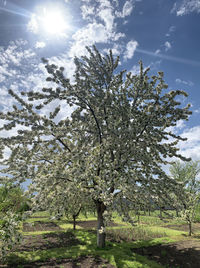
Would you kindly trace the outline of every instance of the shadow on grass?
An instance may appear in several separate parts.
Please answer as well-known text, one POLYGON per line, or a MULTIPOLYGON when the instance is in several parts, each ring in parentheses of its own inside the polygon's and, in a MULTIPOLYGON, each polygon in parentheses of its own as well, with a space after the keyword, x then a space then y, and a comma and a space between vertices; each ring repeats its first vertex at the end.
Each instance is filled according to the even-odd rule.
POLYGON ((66 231, 68 232, 60 232, 44 233, 46 234, 24 236, 22 243, 14 248, 14 250, 19 252, 23 251, 30 252, 38 250, 45 250, 49 249, 65 247, 69 247, 77 245, 81 245, 84 244, 84 243, 77 239, 75 235, 70 231, 66 231))
POLYGON ((146 257, 136 254, 131 251, 131 245, 133 248, 133 243, 115 243, 107 242, 107 246, 103 249, 96 248, 96 232, 83 230, 77 230, 75 231, 71 231, 70 233, 76 236, 79 241, 79 245, 71 245, 67 247, 63 247, 41 250, 18 252, 14 252, 10 254, 7 258, 7 263, 9 263, 10 267, 17 267, 17 265, 32 264, 30 263, 44 262, 50 259, 58 259, 66 258, 75 259, 81 256, 99 256, 109 261, 109 263, 117 267, 123 268, 124 267, 136 267, 157 268, 162 267, 153 261, 148 260, 146 257))

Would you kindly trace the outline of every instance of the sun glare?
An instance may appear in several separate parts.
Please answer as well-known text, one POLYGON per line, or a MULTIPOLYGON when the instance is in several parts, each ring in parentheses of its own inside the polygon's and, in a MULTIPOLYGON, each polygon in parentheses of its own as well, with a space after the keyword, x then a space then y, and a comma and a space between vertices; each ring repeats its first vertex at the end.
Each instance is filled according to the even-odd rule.
POLYGON ((39 6, 36 8, 36 12, 32 14, 31 18, 27 26, 29 30, 36 34, 43 35, 47 35, 53 37, 66 37, 69 29, 70 21, 70 15, 67 11, 66 9, 63 9, 57 6, 53 6, 43 7, 39 6))
POLYGON ((45 31, 49 34, 64 34, 67 28, 67 24, 65 19, 64 18, 62 14, 59 10, 51 11, 46 10, 44 13, 44 16, 42 20, 43 26, 45 31))

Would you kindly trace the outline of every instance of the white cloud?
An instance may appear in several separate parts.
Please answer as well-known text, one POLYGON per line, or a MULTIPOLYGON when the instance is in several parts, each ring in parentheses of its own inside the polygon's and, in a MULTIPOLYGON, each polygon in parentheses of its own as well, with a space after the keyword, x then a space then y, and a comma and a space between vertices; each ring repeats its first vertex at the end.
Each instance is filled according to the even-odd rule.
POLYGON ((37 41, 35 45, 35 48, 44 48, 46 46, 45 42, 41 42, 37 41))
POLYGON ((106 27, 102 24, 100 24, 95 22, 87 25, 87 26, 80 29, 74 34, 72 38, 73 38, 74 42, 70 50, 69 56, 72 57, 76 56, 80 56, 84 54, 86 52, 85 47, 86 46, 90 46, 95 43, 107 43, 109 39, 110 37, 111 39, 111 34, 112 32, 107 31, 106 27))
POLYGON ((126 50, 124 54, 124 60, 131 59, 134 55, 134 53, 138 45, 138 42, 133 40, 132 40, 128 42, 126 46, 126 50))
POLYGON ((82 18, 87 23, 83 27, 78 29, 72 36, 71 48, 70 48, 68 56, 71 57, 78 56, 78 57, 86 53, 85 46, 90 46, 97 43, 105 44, 109 44, 109 48, 113 46, 115 51, 114 53, 118 54, 117 46, 114 47, 115 42, 120 39, 125 37, 125 33, 117 32, 116 29, 117 25, 115 21, 116 17, 114 11, 118 9, 119 4, 118 1, 104 0, 88 1, 90 0, 82 0, 81 12, 82 18))
MULTIPOLYGON (((112 46, 114 47, 111 47, 112 51, 112 54, 116 56, 119 56, 121 53, 123 49, 122 45, 118 44, 120 43, 116 43, 112 46)), ((105 48, 104 50, 103 48, 103 53, 104 53, 108 54, 110 49, 111 48, 107 49, 109 48, 105 48)))
POLYGON ((98 0, 96 1, 100 3, 100 8, 112 8, 111 2, 108 0, 98 0))
POLYGON ((194 160, 199 160, 200 158, 200 126, 195 126, 195 127, 188 129, 186 129, 183 133, 182 131, 181 137, 187 138, 188 140, 183 142, 182 140, 179 144, 180 152, 180 153, 187 157, 191 157, 194 160))
POLYGON ((193 12, 200 13, 200 0, 184 0, 178 5, 179 4, 175 3, 171 11, 173 13, 175 12, 177 16, 182 16, 193 12))
POLYGON ((156 55, 160 53, 162 51, 159 49, 158 48, 155 52, 156 55))
POLYGON ((174 81, 179 84, 183 84, 188 86, 192 86, 195 84, 191 81, 186 81, 182 80, 179 78, 178 78, 174 81))
POLYGON ((131 14, 134 7, 133 1, 129 0, 127 1, 126 1, 121 12, 116 11, 118 12, 116 12, 116 16, 119 17, 124 18, 130 15, 131 14))
POLYGON ((171 49, 171 47, 172 47, 170 42, 166 41, 164 45, 165 47, 165 51, 169 51, 167 50, 171 49))
POLYGON ((82 14, 82 18, 85 20, 87 20, 91 21, 91 17, 95 14, 95 7, 90 5, 82 5, 81 8, 82 14))
POLYGON ((135 65, 131 68, 130 73, 131 71, 132 75, 136 75, 140 73, 140 65, 138 64, 136 65, 135 65))
POLYGON ((102 20, 103 20, 108 31, 111 31, 113 27, 114 19, 114 17, 112 13, 112 9, 110 8, 105 8, 107 9, 103 9, 99 11, 99 16, 101 19, 102 20))
POLYGON ((178 130, 179 132, 179 130, 184 128, 186 125, 185 121, 183 120, 179 120, 176 124, 176 128, 175 126, 177 132, 178 130))

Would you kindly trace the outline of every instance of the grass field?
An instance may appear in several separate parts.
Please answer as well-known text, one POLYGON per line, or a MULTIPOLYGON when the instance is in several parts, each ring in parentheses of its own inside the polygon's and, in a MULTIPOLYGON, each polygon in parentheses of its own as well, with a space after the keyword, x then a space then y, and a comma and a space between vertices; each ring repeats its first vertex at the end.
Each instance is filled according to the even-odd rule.
MULTIPOLYGON (((23 239, 22 243, 13 250, 7 257, 5 263, 0 264, 0 267, 75 267, 109 267, 137 267, 151 268, 168 267, 184 267, 186 257, 188 262, 193 257, 188 254, 188 248, 196 248, 198 255, 200 251, 200 246, 198 247, 200 232, 200 224, 194 225, 195 233, 192 237, 188 237, 187 227, 184 222, 176 219, 165 219, 161 220, 156 216, 140 216, 140 223, 133 227, 129 224, 123 222, 120 217, 114 214, 114 219, 112 224, 107 227, 107 237, 106 248, 100 249, 96 247, 96 217, 90 214, 86 219, 82 214, 79 218, 77 224, 77 230, 73 231, 73 224, 64 218, 60 220, 52 220, 47 212, 37 212, 24 222, 22 228, 23 239), (187 254, 181 258, 183 263, 178 263, 180 253, 183 255, 187 248, 187 254), (172 248, 175 253, 175 256, 168 256, 172 248), (171 263, 168 262, 170 258, 171 263), (157 258, 153 255, 157 255, 157 258)), ((190 261, 194 263, 194 259, 190 261)))

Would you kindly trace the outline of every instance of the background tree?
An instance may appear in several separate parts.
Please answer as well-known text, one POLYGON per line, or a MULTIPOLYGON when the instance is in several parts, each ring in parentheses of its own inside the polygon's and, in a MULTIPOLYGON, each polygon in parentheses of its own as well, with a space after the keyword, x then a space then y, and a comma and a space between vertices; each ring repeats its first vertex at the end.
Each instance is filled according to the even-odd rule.
POLYGON ((19 231, 19 225, 21 221, 23 218, 23 212, 24 212, 29 209, 29 201, 27 197, 25 196, 23 191, 21 188, 11 184, 7 184, 5 185, 1 185, 0 188, 0 241, 1 239, 0 247, 3 258, 6 255, 7 251, 11 249, 11 248, 21 240, 21 235, 19 231))
POLYGON ((170 132, 169 127, 175 125, 178 120, 187 120, 190 113, 189 106, 182 108, 176 98, 179 95, 188 96, 185 92, 178 90, 168 91, 161 72, 150 78, 148 74, 149 69, 143 71, 143 66, 140 62, 140 73, 136 75, 122 71, 117 72, 119 58, 114 59, 111 50, 108 55, 102 56, 94 46, 93 49, 87 48, 89 54, 79 59, 75 58, 76 69, 73 83, 64 76, 64 68, 55 66, 44 59, 49 76, 46 80, 50 82, 50 88, 43 88, 41 92, 22 92, 21 98, 11 90, 9 92, 19 104, 13 107, 13 111, 0 114, 0 119, 7 120, 2 129, 9 130, 17 125, 28 126, 27 130, 19 130, 17 137, 7 138, 1 138, 1 142, 12 150, 11 157, 5 162, 8 166, 4 173, 12 174, 12 180, 23 181, 26 177, 38 182, 35 191, 44 191, 43 177, 49 176, 49 187, 63 181, 72 183, 79 189, 84 189, 85 194, 93 200, 97 211, 97 244, 100 248, 105 246, 105 227, 104 220, 105 216, 111 209, 115 199, 126 197, 130 192, 134 192, 134 188, 138 183, 145 184, 147 180, 155 180, 155 189, 165 184, 167 190, 173 181, 162 169, 162 165, 168 163, 165 158, 173 156, 185 160, 178 152, 177 144, 179 140, 186 140, 170 132), (64 116, 61 121, 57 116, 61 108, 60 104, 49 114, 42 115, 41 111, 53 101, 57 101, 73 108, 73 112, 70 117, 64 116), (169 143, 169 138, 173 139, 169 143))
MULTIPOLYGON (((90 199, 90 196, 86 196, 83 189, 78 189, 75 184, 70 183, 63 180, 57 184, 56 182, 49 188, 49 176, 42 178, 43 184, 43 190, 34 194, 33 202, 33 206, 34 210, 48 210, 56 219, 60 219, 61 217, 66 216, 69 220, 73 220, 73 229, 76 230, 77 219, 80 213, 80 212, 84 212, 91 209, 91 202, 93 205, 93 200, 90 199)), ((34 192, 36 188, 39 189, 41 188, 36 186, 36 182, 30 186, 30 192, 34 192)), ((51 177, 50 182, 52 183, 51 177)))
POLYGON ((179 185, 176 192, 176 201, 178 198, 178 206, 181 207, 182 212, 181 214, 183 218, 187 221, 189 228, 189 236, 191 236, 192 232, 192 222, 194 222, 196 210, 199 204, 200 198, 200 180, 198 176, 200 172, 200 162, 198 161, 192 161, 188 163, 175 162, 171 167, 170 170, 172 176, 179 184, 179 185))

